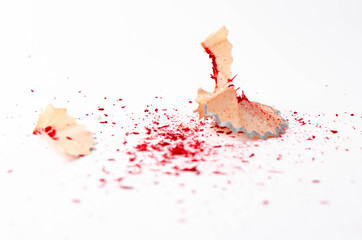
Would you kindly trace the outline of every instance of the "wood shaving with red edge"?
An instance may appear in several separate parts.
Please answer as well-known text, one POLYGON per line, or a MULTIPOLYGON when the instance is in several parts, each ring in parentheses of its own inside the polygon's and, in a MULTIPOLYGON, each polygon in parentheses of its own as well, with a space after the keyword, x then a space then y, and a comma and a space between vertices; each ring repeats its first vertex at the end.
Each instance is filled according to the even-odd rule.
POLYGON ((196 101, 199 105, 198 109, 196 110, 199 114, 200 119, 204 117, 214 117, 220 127, 227 127, 234 132, 244 132, 250 138, 256 136, 262 139, 266 139, 269 137, 277 137, 284 132, 288 126, 287 121, 282 118, 277 110, 266 105, 255 102, 249 101, 245 95, 239 96, 234 88, 233 79, 230 67, 234 59, 231 54, 232 46, 227 38, 228 32, 224 26, 216 32, 207 37, 205 41, 201 44, 207 54, 212 61, 213 72, 210 77, 215 80, 215 87, 214 92, 209 93, 200 88, 196 101))
POLYGON ((92 133, 86 130, 83 125, 78 125, 75 117, 72 117, 67 114, 67 110, 64 108, 56 108, 49 104, 45 109, 42 114, 40 114, 37 124, 33 132, 34 136, 40 134, 46 136, 47 140, 53 147, 59 151, 67 154, 71 156, 77 157, 90 154, 91 149, 94 143, 95 143, 92 138, 92 133))

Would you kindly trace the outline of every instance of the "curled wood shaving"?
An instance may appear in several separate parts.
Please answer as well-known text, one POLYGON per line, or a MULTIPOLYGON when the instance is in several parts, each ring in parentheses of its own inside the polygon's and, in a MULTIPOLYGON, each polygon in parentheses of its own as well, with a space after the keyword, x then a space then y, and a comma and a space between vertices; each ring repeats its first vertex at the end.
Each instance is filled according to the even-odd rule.
POLYGON ((270 137, 277 137, 284 132, 288 125, 286 121, 280 116, 278 111, 273 108, 266 105, 255 102, 249 101, 245 95, 239 96, 234 88, 233 79, 231 71, 231 66, 233 59, 231 54, 232 46, 227 38, 228 32, 224 26, 216 32, 207 37, 205 41, 201 44, 205 51, 212 60, 212 67, 213 71, 210 77, 215 80, 215 87, 214 92, 209 93, 200 88, 196 100, 199 105, 198 109, 196 110, 199 114, 200 118, 211 116, 215 118, 219 126, 230 128, 234 132, 243 132, 250 138, 256 136, 262 139, 270 137))

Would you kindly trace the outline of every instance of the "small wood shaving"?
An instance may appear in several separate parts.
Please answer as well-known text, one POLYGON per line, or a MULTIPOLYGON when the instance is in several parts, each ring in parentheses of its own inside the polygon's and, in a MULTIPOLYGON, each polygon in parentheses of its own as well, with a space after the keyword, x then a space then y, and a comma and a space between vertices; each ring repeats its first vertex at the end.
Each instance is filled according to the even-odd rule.
POLYGON ((67 114, 67 110, 64 108, 56 108, 49 104, 45 109, 42 114, 40 114, 37 124, 33 132, 34 135, 40 134, 46 136, 47 140, 53 147, 59 151, 74 157, 77 157, 90 154, 91 149, 94 143, 95 143, 92 138, 92 133, 86 130, 83 125, 78 125, 75 117, 72 117, 67 114))

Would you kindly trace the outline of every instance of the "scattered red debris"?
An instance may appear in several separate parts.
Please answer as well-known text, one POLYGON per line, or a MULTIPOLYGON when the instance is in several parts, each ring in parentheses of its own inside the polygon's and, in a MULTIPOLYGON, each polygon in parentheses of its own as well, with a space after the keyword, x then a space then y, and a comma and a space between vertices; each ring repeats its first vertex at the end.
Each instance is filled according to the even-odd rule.
MULTIPOLYGON (((235 141, 234 138, 241 138, 242 133, 233 133, 225 127, 220 127, 211 119, 199 120, 196 115, 184 115, 177 109, 171 110, 150 104, 146 108, 142 109, 140 117, 133 113, 128 114, 126 109, 123 113, 131 120, 131 125, 125 126, 122 120, 117 118, 113 115, 104 114, 107 120, 99 123, 113 123, 108 125, 104 125, 104 129, 96 135, 115 136, 119 144, 109 151, 101 168, 105 178, 99 178, 100 188, 113 181, 109 177, 116 177, 119 172, 112 171, 115 164, 126 163, 126 168, 117 184, 120 189, 132 189, 136 187, 123 185, 123 178, 136 178, 139 174, 151 173, 157 176, 161 174, 175 176, 185 175, 194 176, 202 174, 229 175, 237 174, 254 168, 267 174, 267 179, 272 179, 277 174, 282 174, 282 171, 267 168, 259 161, 261 156, 272 156, 274 161, 283 159, 288 160, 288 155, 296 155, 297 159, 296 164, 308 160, 318 163, 318 154, 311 156, 309 154, 317 152, 315 144, 332 144, 334 138, 327 133, 331 131, 334 135, 338 130, 330 130, 327 126, 323 126, 316 121, 309 114, 299 114, 295 111, 289 113, 290 130, 279 138, 274 138, 265 141, 257 140, 235 141), (271 152, 264 154, 259 154, 258 147, 263 148, 267 145, 277 142, 281 143, 286 140, 295 142, 296 149, 300 149, 297 153, 281 151, 281 153, 271 152), (225 155, 229 155, 227 161, 223 161, 225 155), (305 159, 306 155, 310 159, 305 159), (252 157, 254 161, 250 161, 252 157)), ((85 115, 92 117, 101 117, 96 112, 85 115)), ((98 106, 97 111, 109 110, 105 104, 103 108, 98 106)), ((319 183, 319 180, 312 180, 312 183, 319 183)), ((317 118, 325 115, 321 114, 314 117, 317 118)), ((339 148, 345 152, 346 147, 339 148)), ((123 99, 118 99, 114 102, 123 101, 123 99)), ((155 185, 160 183, 155 180, 155 185)), ((265 200, 267 206, 269 201, 265 200)), ((258 182, 259 185, 265 182, 258 182)), ((222 189, 223 185, 218 187, 222 189)), ((322 155, 325 153, 320 151, 322 155)))

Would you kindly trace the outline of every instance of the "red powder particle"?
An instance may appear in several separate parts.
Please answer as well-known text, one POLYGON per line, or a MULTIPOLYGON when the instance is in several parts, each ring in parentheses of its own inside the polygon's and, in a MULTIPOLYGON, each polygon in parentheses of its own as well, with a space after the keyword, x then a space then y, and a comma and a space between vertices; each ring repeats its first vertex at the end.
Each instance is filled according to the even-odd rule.
POLYGON ((31 88, 31 92, 34 92, 33 88, 32 90, 31 88))
POLYGON ((98 111, 104 111, 104 108, 98 108, 98 111))
POLYGON ((252 153, 249 157, 250 158, 254 156, 256 154, 252 153))
POLYGON ((66 138, 69 140, 72 140, 72 138, 67 136, 66 138))
POLYGON ((195 172, 197 175, 201 173, 200 172, 197 168, 197 166, 192 167, 188 168, 180 168, 177 166, 176 166, 172 168, 178 171, 189 172, 195 172))
POLYGON ((78 199, 72 199, 72 203, 78 204, 82 202, 78 199))
POLYGON ((315 138, 315 136, 313 135, 306 140, 314 140, 315 138))
POLYGON ((338 133, 338 131, 336 130, 329 130, 334 134, 338 133))
POLYGON ((110 172, 106 170, 105 166, 102 167, 102 172, 106 174, 110 174, 110 172))
POLYGON ((187 156, 192 153, 185 149, 184 145, 182 144, 184 143, 180 143, 178 144, 174 147, 170 148, 169 150, 172 155, 183 155, 187 156))
POLYGON ((107 124, 109 122, 107 121, 102 121, 99 123, 103 124, 107 124))
POLYGON ((135 146, 135 150, 136 149, 139 151, 147 151, 148 149, 148 144, 146 143, 141 143, 143 144, 139 144, 135 146))
POLYGON ((302 119, 304 118, 296 118, 294 119, 302 125, 300 126, 306 125, 306 122, 302 119))

